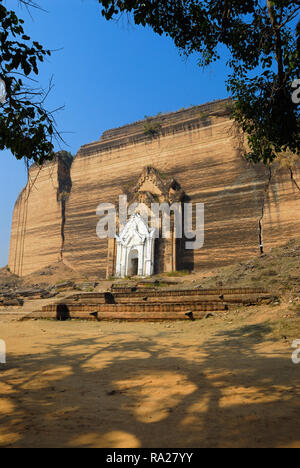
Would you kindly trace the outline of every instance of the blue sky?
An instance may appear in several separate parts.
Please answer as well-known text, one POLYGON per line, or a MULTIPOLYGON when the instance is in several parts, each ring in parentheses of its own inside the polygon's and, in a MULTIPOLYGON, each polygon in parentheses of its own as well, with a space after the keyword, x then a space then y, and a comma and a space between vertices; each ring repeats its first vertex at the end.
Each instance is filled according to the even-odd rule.
MULTIPOLYGON (((96 0, 39 0, 40 5, 48 12, 33 10, 30 17, 24 9, 20 11, 17 0, 10 0, 6 3, 12 10, 16 6, 17 11, 25 21, 25 32, 48 48, 56 52, 41 66, 39 80, 42 86, 46 88, 52 75, 55 86, 48 100, 47 108, 54 109, 64 105, 65 109, 56 116, 57 124, 68 145, 62 148, 76 154, 81 145, 99 139, 103 131, 129 123, 160 112, 168 112, 218 99, 228 97, 225 84, 226 72, 224 60, 203 71, 197 65, 197 57, 188 59, 181 57, 172 42, 167 38, 156 35, 149 29, 140 28, 123 20, 119 22, 107 22, 102 18, 100 6, 96 0)), ((0 178, 1 211, 0 230, 0 266, 6 265, 8 260, 9 242, 12 213, 14 204, 20 191, 26 183, 26 173, 24 163, 13 158, 8 151, 3 151, 0 178)))

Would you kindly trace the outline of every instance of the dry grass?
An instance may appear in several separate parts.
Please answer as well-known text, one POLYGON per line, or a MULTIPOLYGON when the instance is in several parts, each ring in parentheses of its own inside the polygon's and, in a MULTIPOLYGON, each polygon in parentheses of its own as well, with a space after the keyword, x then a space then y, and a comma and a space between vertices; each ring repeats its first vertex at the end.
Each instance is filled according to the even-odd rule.
POLYGON ((185 281, 193 281, 205 288, 216 287, 262 287, 272 292, 283 294, 289 292, 297 296, 300 292, 300 239, 293 239, 286 244, 280 247, 272 249, 269 253, 255 257, 247 261, 239 263, 213 271, 203 277, 196 273, 195 274, 185 278, 185 281))

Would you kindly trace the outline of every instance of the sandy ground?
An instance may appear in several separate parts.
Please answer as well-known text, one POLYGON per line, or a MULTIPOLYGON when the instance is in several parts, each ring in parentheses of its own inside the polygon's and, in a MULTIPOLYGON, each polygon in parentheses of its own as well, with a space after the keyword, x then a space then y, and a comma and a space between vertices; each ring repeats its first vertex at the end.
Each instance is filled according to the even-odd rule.
POLYGON ((0 447, 94 447, 133 448, 144 447, 159 448, 222 447, 300 447, 300 367, 291 362, 291 340, 275 337, 268 322, 270 318, 260 310, 248 310, 242 313, 230 313, 225 317, 184 323, 114 323, 33 321, 15 322, 0 318, 0 338, 7 342, 7 365, 0 365, 0 447))

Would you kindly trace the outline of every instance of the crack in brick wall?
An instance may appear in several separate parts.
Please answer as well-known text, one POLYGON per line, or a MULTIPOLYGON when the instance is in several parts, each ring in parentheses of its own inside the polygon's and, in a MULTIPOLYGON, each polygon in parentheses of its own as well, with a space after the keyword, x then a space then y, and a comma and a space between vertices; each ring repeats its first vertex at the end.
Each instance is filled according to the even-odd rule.
POLYGON ((61 240, 60 259, 63 260, 63 256, 65 243, 65 233, 66 215, 66 211, 67 201, 70 195, 72 187, 71 170, 73 159, 67 152, 63 152, 58 153, 58 181, 57 200, 61 205, 61 240))

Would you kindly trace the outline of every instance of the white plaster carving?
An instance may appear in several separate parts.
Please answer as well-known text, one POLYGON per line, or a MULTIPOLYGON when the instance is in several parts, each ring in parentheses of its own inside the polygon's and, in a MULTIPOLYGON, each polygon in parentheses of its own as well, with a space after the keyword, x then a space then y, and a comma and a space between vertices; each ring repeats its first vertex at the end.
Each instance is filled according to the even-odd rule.
POLYGON ((123 278, 129 276, 151 276, 154 272, 154 256, 155 234, 155 229, 150 229, 145 221, 140 214, 134 213, 129 220, 120 234, 120 236, 116 236, 117 246, 116 276, 123 278))

